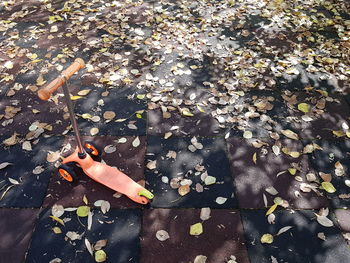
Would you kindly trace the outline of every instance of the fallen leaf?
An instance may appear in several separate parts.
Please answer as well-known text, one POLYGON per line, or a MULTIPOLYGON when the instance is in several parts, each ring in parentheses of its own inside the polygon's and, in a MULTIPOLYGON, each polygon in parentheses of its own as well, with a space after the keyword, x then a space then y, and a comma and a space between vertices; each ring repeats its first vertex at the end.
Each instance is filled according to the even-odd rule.
POLYGON ((194 258, 194 263, 206 263, 207 257, 203 255, 197 255, 195 259, 194 258))
POLYGON ((305 113, 309 112, 309 105, 305 103, 302 103, 298 104, 298 109, 303 112, 305 113))
POLYGON ((216 183, 216 178, 212 176, 208 176, 206 177, 204 183, 205 181, 205 185, 211 185, 216 183))
POLYGON ((257 162, 257 154, 256 151, 253 155, 252 159, 255 165, 257 162))
POLYGON ((224 204, 227 200, 227 198, 221 197, 217 197, 215 201, 216 203, 222 205, 220 204, 224 204))
POLYGON ((132 145, 132 146, 136 148, 137 147, 140 145, 140 141, 139 137, 137 137, 133 140, 132 145))
POLYGON ((108 120, 112 120, 116 115, 115 112, 111 111, 106 111, 105 113, 104 111, 103 118, 104 118, 108 120))
POLYGON ((281 228, 276 235, 277 236, 281 234, 286 232, 287 231, 293 227, 291 226, 287 226, 282 228, 281 228))
POLYGON ((316 214, 317 218, 316 216, 317 222, 323 226, 328 227, 332 227, 334 225, 332 221, 325 216, 320 216, 316 214))
POLYGON ((297 171, 295 168, 288 168, 288 170, 291 175, 295 175, 297 171))
POLYGON ((48 216, 51 218, 55 221, 59 223, 64 226, 65 225, 63 220, 57 217, 53 216, 48 216))
POLYGON ((336 190, 332 183, 328 182, 322 182, 321 185, 324 190, 329 193, 333 193, 337 191, 336 190))
POLYGON ((156 168, 156 164, 157 160, 153 160, 155 161, 151 161, 147 163, 146 167, 151 170, 155 169, 156 168))
POLYGON ((87 217, 90 211, 90 207, 86 206, 81 206, 76 210, 76 214, 80 217, 87 217))
POLYGON ((11 184, 16 185, 20 184, 19 183, 18 181, 12 178, 8 178, 8 180, 9 180, 11 184))
POLYGON ((0 164, 0 169, 3 169, 7 167, 8 166, 13 165, 13 163, 5 162, 0 164))
POLYGON ((54 204, 51 210, 52 215, 58 218, 62 216, 64 213, 64 207, 61 205, 54 204))
POLYGON ((274 212, 278 205, 278 204, 275 203, 275 204, 270 207, 266 213, 266 217, 267 216, 274 212))
POLYGON ((89 89, 84 89, 86 90, 82 90, 77 93, 79 96, 85 96, 89 94, 91 90, 89 89))
POLYGON ((245 139, 251 139, 253 136, 252 132, 250 131, 244 131, 243 136, 245 139))
POLYGON ((200 219, 204 221, 209 219, 210 217, 211 209, 209 208, 202 208, 200 214, 200 219))
POLYGON ((163 230, 158 230, 156 233, 156 238, 160 241, 164 241, 170 238, 170 237, 167 231, 163 230))
POLYGON ((281 130, 281 133, 287 137, 294 140, 299 140, 299 138, 297 134, 292 131, 288 129, 289 130, 281 130))
POLYGON ((278 156, 280 153, 280 148, 278 146, 274 145, 273 144, 272 149, 273 151, 276 156, 278 156))
POLYGON ((189 193, 190 191, 190 186, 188 185, 181 185, 178 189, 178 193, 182 196, 183 196, 189 193))
POLYGON ((274 239, 272 235, 270 234, 265 234, 261 237, 260 242, 263 244, 270 244, 272 243, 274 239))
POLYGON ((93 253, 93 250, 91 244, 88 239, 85 238, 85 245, 87 249, 91 255, 92 257, 93 253))
POLYGON ((59 227, 53 227, 52 229, 55 234, 59 234, 63 232, 62 231, 59 227))
POLYGON ((90 135, 93 136, 98 134, 99 133, 99 129, 94 127, 95 128, 91 128, 90 131, 90 135))
POLYGON ((115 152, 117 148, 113 145, 106 145, 108 146, 104 147, 104 151, 109 154, 115 152))
POLYGON ((49 152, 47 155, 46 161, 47 160, 49 162, 55 162, 59 159, 60 155, 60 152, 58 151, 54 152, 49 152))
POLYGON ((110 207, 111 207, 109 202, 107 201, 103 201, 101 205, 101 210, 103 214, 107 213, 110 209, 110 207))
POLYGON ((104 240, 98 240, 94 246, 94 250, 99 250, 106 246, 108 241, 107 239, 102 239, 104 240))
POLYGON ((199 235, 203 233, 203 227, 202 223, 198 222, 200 223, 196 223, 196 224, 190 226, 190 235, 195 235, 195 236, 199 235))
POLYGON ((107 254, 102 250, 97 250, 95 253, 95 261, 98 262, 102 262, 106 261, 107 258, 107 254))
POLYGON ((324 233, 322 232, 321 232, 317 234, 317 237, 320 238, 320 239, 325 241, 326 239, 326 237, 324 233))

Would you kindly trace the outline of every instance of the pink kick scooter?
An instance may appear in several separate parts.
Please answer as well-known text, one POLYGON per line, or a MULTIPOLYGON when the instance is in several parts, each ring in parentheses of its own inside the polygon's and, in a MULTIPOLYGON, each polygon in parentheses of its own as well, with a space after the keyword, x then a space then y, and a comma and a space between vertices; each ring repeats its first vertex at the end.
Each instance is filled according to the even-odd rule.
POLYGON ((128 176, 117 169, 102 163, 94 160, 92 157, 101 157, 101 150, 92 142, 85 142, 83 146, 73 109, 67 84, 68 79, 76 72, 85 67, 85 62, 79 58, 74 61, 74 63, 61 73, 62 74, 46 86, 38 91, 38 95, 41 100, 47 101, 58 88, 62 86, 65 100, 67 105, 77 144, 76 150, 62 161, 62 165, 57 169, 61 177, 69 182, 77 181, 78 178, 73 169, 77 164, 82 168, 85 174, 94 180, 114 190, 126 195, 132 200, 138 203, 145 204, 149 203, 154 196, 152 193, 134 181, 128 176))

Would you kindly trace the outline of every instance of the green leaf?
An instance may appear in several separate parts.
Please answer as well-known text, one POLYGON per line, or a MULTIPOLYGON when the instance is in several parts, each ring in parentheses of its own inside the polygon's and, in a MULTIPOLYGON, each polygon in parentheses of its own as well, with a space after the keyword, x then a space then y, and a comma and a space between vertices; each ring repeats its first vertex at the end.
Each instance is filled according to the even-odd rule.
POLYGON ((309 112, 309 105, 305 103, 302 103, 298 104, 298 109, 303 112, 305 113, 309 112))
POLYGON ((145 94, 138 94, 136 97, 141 100, 143 100, 145 98, 145 94))
POLYGON ((199 235, 203 233, 203 228, 202 223, 197 223, 193 225, 191 225, 190 230, 190 235, 199 235))
POLYGON ((333 187, 332 183, 328 182, 322 182, 321 184, 323 189, 329 193, 333 193, 337 191, 336 190, 334 186, 333 187))
POLYGON ((95 253, 95 261, 98 262, 102 262, 106 261, 107 257, 106 253, 102 250, 97 250, 95 253))
POLYGON ((272 235, 270 234, 264 234, 261 238, 261 243, 271 244, 272 243, 274 239, 272 235))
POLYGON ((87 217, 89 212, 90 212, 90 207, 86 206, 80 206, 76 211, 76 212, 79 217, 87 217))

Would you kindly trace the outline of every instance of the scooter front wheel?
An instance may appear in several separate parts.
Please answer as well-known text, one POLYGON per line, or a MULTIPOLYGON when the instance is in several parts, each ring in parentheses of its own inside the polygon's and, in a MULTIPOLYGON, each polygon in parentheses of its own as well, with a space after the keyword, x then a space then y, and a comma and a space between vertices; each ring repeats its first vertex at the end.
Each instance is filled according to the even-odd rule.
POLYGON ((100 147, 95 143, 91 141, 86 141, 84 145, 84 148, 86 152, 90 155, 98 157, 101 157, 102 153, 102 151, 100 147))
POLYGON ((73 167, 71 166, 75 164, 69 163, 65 164, 63 164, 58 167, 58 172, 61 177, 65 180, 71 183, 78 181, 78 178, 75 172, 73 167))

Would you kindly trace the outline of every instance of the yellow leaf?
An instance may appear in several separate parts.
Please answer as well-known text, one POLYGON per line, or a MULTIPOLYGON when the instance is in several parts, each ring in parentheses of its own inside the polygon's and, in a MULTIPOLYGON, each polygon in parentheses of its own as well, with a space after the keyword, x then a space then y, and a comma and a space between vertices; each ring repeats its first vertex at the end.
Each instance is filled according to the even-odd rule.
POLYGON ((59 234, 63 232, 62 231, 59 227, 56 227, 52 228, 52 229, 55 234, 59 234))
POLYGON ((294 158, 298 158, 300 155, 300 153, 298 152, 290 152, 289 155, 294 158))
POLYGON ((261 243, 271 244, 272 243, 274 239, 272 235, 270 234, 264 234, 261 238, 261 243))
POLYGON ((303 112, 305 113, 309 112, 309 105, 305 103, 302 103, 298 104, 298 109, 303 112))
POLYGON ((77 215, 80 217, 87 217, 90 211, 90 207, 86 206, 80 206, 76 211, 77 215))
POLYGON ((345 134, 343 131, 334 131, 336 130, 332 131, 333 134, 338 137, 342 137, 346 135, 345 134))
POLYGON ((89 119, 92 118, 92 115, 91 115, 87 113, 84 113, 80 116, 85 119, 89 119))
POLYGON ((199 235, 203 233, 203 228, 202 223, 197 223, 195 224, 190 226, 190 235, 199 235))
POLYGON ((257 161, 257 155, 256 151, 253 155, 252 159, 254 163, 255 165, 257 161))
POLYGON ((78 95, 83 96, 84 96, 90 93, 91 90, 89 89, 84 89, 86 90, 82 90, 78 92, 78 95))
POLYGON ((141 119, 142 117, 142 115, 138 113, 136 115, 137 118, 141 119))
POLYGON ((294 168, 288 168, 289 173, 293 175, 295 175, 297 170, 294 168))
POLYGON ((183 196, 189 193, 190 191, 190 186, 188 185, 181 185, 178 189, 178 193, 182 196, 183 196))
POLYGON ((59 218, 54 216, 50 216, 50 218, 51 218, 55 221, 59 223, 64 226, 64 221, 63 220, 59 218))
POLYGON ((196 104, 197 108, 199 111, 204 113, 205 111, 201 106, 197 104, 197 106, 196 104))
POLYGON ((70 99, 74 101, 75 100, 77 100, 83 97, 81 96, 71 96, 70 99))
POLYGON ((182 115, 189 117, 191 117, 195 115, 189 111, 189 110, 185 108, 183 109, 182 110, 182 115))
POLYGON ((88 204, 88 200, 85 194, 83 197, 83 202, 87 205, 88 204))
POLYGON ((322 182, 321 184, 323 189, 327 192, 329 193, 333 193, 337 191, 336 190, 332 183, 328 182, 322 182))
POLYGON ((266 213, 266 217, 267 216, 274 212, 278 205, 278 204, 275 203, 275 204, 270 207, 266 213))
POLYGON ((281 130, 281 133, 287 137, 291 139, 298 140, 299 140, 299 138, 297 134, 292 131, 288 129, 289 130, 281 130))
POLYGON ((95 261, 98 262, 102 262, 106 261, 107 256, 106 253, 102 250, 97 250, 95 253, 95 261))
POLYGON ((145 94, 138 94, 136 97, 141 100, 143 100, 145 98, 145 94))

